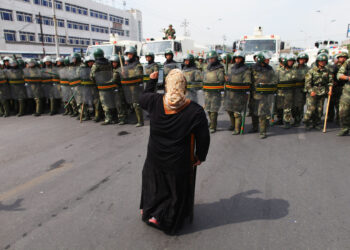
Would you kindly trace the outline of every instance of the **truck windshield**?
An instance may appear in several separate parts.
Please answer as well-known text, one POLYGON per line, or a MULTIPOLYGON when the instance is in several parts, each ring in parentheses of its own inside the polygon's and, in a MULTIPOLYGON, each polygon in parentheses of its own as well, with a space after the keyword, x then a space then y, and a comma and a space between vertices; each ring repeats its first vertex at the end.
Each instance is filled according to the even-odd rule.
POLYGON ((107 57, 111 56, 113 53, 113 45, 95 45, 97 46, 92 46, 87 49, 87 51, 86 55, 89 56, 93 56, 93 53, 99 48, 103 50, 104 52, 104 56, 107 57))
POLYGON ((172 42, 170 41, 159 41, 161 42, 156 42, 146 43, 142 45, 141 55, 145 55, 148 52, 152 52, 155 54, 164 54, 166 49, 172 49, 172 42))
POLYGON ((244 51, 246 53, 252 53, 265 50, 275 52, 276 50, 276 40, 245 40, 240 42, 240 50, 244 51))

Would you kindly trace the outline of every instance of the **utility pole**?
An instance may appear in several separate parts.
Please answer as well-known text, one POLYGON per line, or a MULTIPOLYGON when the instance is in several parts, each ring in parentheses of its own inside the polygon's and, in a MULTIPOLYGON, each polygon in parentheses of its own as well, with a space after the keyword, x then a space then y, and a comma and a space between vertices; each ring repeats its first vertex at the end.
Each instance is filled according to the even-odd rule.
POLYGON ((55 33, 55 38, 56 54, 57 59, 60 55, 59 50, 59 45, 58 36, 57 27, 56 10, 55 2, 54 0, 52 4, 53 16, 54 25, 55 33))
POLYGON ((39 20, 40 28, 40 32, 42 43, 43 52, 43 56, 44 58, 46 54, 45 51, 44 37, 42 25, 42 17, 39 11, 39 20))
POLYGON ((224 33, 223 38, 223 47, 222 48, 224 54, 225 52, 225 42, 227 39, 226 35, 224 33))
POLYGON ((189 27, 189 23, 186 18, 185 20, 184 18, 184 20, 181 25, 182 28, 183 26, 184 30, 184 35, 185 37, 189 37, 190 35, 190 33, 187 29, 188 25, 189 27))

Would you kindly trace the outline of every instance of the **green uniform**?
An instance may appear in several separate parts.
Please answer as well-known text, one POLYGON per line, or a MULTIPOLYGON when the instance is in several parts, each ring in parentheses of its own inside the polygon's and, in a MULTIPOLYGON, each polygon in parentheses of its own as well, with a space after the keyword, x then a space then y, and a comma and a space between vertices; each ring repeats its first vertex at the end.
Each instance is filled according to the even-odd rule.
POLYGON ((163 83, 165 86, 165 80, 167 76, 172 69, 174 69, 178 68, 178 63, 173 60, 169 60, 168 62, 168 60, 164 62, 163 69, 163 83))
POLYGON ((239 134, 240 129, 241 125, 241 114, 244 110, 247 104, 248 98, 248 94, 251 88, 251 72, 248 66, 243 63, 235 64, 229 68, 228 75, 228 81, 225 85, 225 94, 224 103, 225 109, 228 113, 231 122, 231 126, 234 131, 234 134, 239 134))
POLYGON ((186 79, 187 83, 187 96, 190 100, 195 102, 198 103, 198 91, 202 89, 201 78, 201 71, 194 65, 188 65, 190 66, 185 65, 185 66, 183 69, 183 73, 186 79))
POLYGON ((121 68, 119 67, 113 69, 113 83, 115 83, 117 85, 114 92, 115 96, 115 103, 117 110, 118 114, 119 124, 124 124, 126 123, 127 113, 127 107, 123 90, 121 83, 121 68))
POLYGON ((23 74, 23 70, 19 68, 15 67, 15 68, 11 67, 11 68, 6 70, 6 73, 8 81, 10 85, 12 99, 17 100, 19 105, 18 106, 18 114, 16 115, 20 116, 24 115, 25 111, 25 99, 27 98, 25 84, 23 74))
POLYGON ((143 112, 139 104, 139 98, 143 90, 143 67, 135 57, 134 61, 130 62, 124 66, 124 70, 121 76, 121 82, 125 97, 127 103, 133 105, 138 123, 139 125, 143 125, 144 121, 143 120, 143 112))
POLYGON ((339 122, 339 105, 340 99, 342 92, 343 87, 345 83, 343 80, 338 80, 337 78, 337 74, 342 65, 341 63, 338 63, 331 66, 333 81, 334 85, 333 85, 331 98, 329 107, 328 120, 331 121, 336 120, 336 122, 339 122))
POLYGON ((69 81, 69 86, 70 86, 73 93, 75 93, 74 97, 71 102, 70 104, 71 104, 73 110, 73 114, 71 116, 76 117, 74 116, 78 116, 79 112, 81 111, 82 95, 80 89, 81 82, 80 75, 80 66, 75 64, 68 67, 69 81))
POLYGON ((105 114, 105 120, 103 124, 109 124, 113 123, 113 112, 116 108, 115 103, 115 95, 114 91, 118 85, 112 81, 113 75, 112 67, 108 60, 104 58, 98 58, 95 62, 91 69, 90 77, 97 86, 99 92, 99 96, 102 107, 105 114))
POLYGON ((10 115, 9 99, 11 99, 10 87, 9 86, 6 74, 4 69, 0 69, 0 104, 2 107, 3 115, 6 117, 10 115))
POLYGON ((165 32, 165 37, 163 38, 168 39, 169 39, 170 36, 170 39, 174 39, 176 38, 175 33, 176 33, 175 29, 172 29, 168 28, 165 32))
POLYGON ((222 96, 221 92, 225 91, 224 90, 225 77, 224 68, 217 60, 215 63, 208 65, 203 74, 203 86, 205 106, 205 110, 208 112, 210 120, 210 128, 211 132, 216 132, 218 112, 221 106, 222 96))
POLYGON ((294 94, 295 80, 296 77, 294 68, 290 68, 286 66, 286 67, 282 68, 276 73, 277 81, 277 108, 278 112, 277 113, 279 120, 282 119, 285 124, 286 128, 290 125, 292 118, 292 111, 294 94))
MULTIPOLYGON (((340 125, 342 129, 343 134, 348 134, 350 129, 350 81, 346 81, 348 82, 345 82, 339 104, 339 115, 340 125)), ((350 75, 350 59, 348 59, 342 66, 339 70, 337 74, 337 79, 339 80, 340 76, 344 75, 349 77, 350 75)))
MULTIPOLYGON (((148 85, 150 81, 150 74, 154 73, 155 72, 159 72, 159 67, 157 63, 153 62, 149 63, 144 66, 144 72, 143 81, 146 86, 148 86, 148 85)), ((157 90, 157 88, 155 88, 155 93, 157 90)))
POLYGON ((262 138, 266 137, 267 128, 268 120, 271 115, 271 110, 273 103, 274 95, 277 89, 277 82, 275 73, 273 69, 270 65, 266 65, 266 63, 263 67, 260 63, 257 63, 252 66, 252 73, 253 93, 254 109, 254 113, 252 116, 253 130, 257 130, 259 126, 260 136, 261 134, 262 138))
POLYGON ((304 116, 304 122, 308 129, 311 125, 314 127, 320 128, 321 120, 323 113, 323 108, 325 99, 328 92, 329 86, 332 86, 333 79, 331 74, 327 67, 322 68, 315 66, 309 70, 305 77, 305 90, 307 94, 306 97, 306 102, 307 108, 306 112, 304 116), (311 92, 315 92, 317 96, 311 96, 311 92))
POLYGON ((296 76, 295 80, 294 97, 294 101, 292 111, 295 125, 299 125, 302 119, 304 111, 304 108, 306 100, 305 91, 304 92, 305 86, 305 77, 308 71, 309 71, 309 67, 305 64, 303 65, 297 64, 296 63, 294 67, 296 76))
POLYGON ((44 91, 42 85, 42 70, 37 67, 29 67, 24 69, 23 68, 24 78, 25 84, 29 86, 31 90, 31 92, 30 92, 32 96, 28 96, 28 98, 34 98, 36 107, 34 115, 39 116, 42 112, 42 103, 41 99, 45 96, 44 91))

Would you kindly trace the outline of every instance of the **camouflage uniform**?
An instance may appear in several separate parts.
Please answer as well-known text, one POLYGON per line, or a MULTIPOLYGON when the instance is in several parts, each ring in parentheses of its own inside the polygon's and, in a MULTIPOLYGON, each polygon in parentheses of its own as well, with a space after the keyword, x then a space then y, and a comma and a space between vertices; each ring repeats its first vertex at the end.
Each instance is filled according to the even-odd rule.
POLYGON ((127 106, 126 104, 124 92, 121 83, 121 68, 119 67, 113 69, 113 83, 115 83, 117 85, 114 91, 115 93, 115 104, 117 109, 118 115, 119 125, 124 125, 127 121, 126 122, 127 114, 127 106))
POLYGON ((79 73, 81 82, 80 83, 79 90, 81 95, 81 99, 82 105, 81 103, 82 111, 81 109, 82 115, 82 119, 83 121, 88 120, 90 119, 89 108, 90 104, 91 106, 95 104, 94 101, 97 94, 97 91, 96 86, 90 77, 91 69, 89 66, 84 63, 80 67, 79 73))
MULTIPOLYGON (((158 64, 153 61, 148 63, 144 66, 144 73, 143 80, 145 85, 148 86, 148 85, 150 81, 150 74, 154 73, 155 72, 159 72, 159 68, 158 64)), ((155 86, 155 91, 156 93, 157 89, 155 86)))
POLYGON ((7 69, 6 72, 7 78, 10 85, 11 93, 13 99, 17 101, 18 101, 18 111, 17 116, 21 116, 24 115, 25 111, 25 99, 27 98, 25 84, 23 76, 23 70, 16 66, 14 67, 10 67, 10 69, 7 69))
MULTIPOLYGON (((82 95, 81 88, 80 69, 80 65, 78 64, 74 64, 70 66, 69 67, 68 71, 69 73, 69 84, 74 94, 75 92, 74 98, 71 102, 71 105, 73 109, 73 114, 70 116, 74 117, 78 116, 81 112, 82 108, 81 103, 82 105, 82 95)), ((81 118, 77 117, 77 120, 81 118)))
POLYGON ((329 107, 328 120, 331 121, 336 120, 336 122, 339 122, 339 106, 340 98, 342 94, 342 90, 345 83, 343 80, 338 80, 337 77, 338 72, 342 65, 342 64, 338 62, 330 67, 332 72, 333 79, 334 84, 332 89, 332 93, 329 107))
MULTIPOLYGON (((349 77, 346 83, 345 81, 345 83, 342 92, 339 105, 339 115, 340 125, 342 130, 341 131, 338 135, 345 135, 349 133, 350 129, 350 82, 349 77)), ((339 70, 337 74, 337 78, 339 81, 341 76, 345 76, 350 77, 350 59, 348 59, 342 66, 339 70)))
POLYGON ((24 69, 23 70, 24 74, 24 78, 26 85, 27 85, 31 88, 32 98, 34 98, 35 102, 35 113, 32 115, 39 116, 42 114, 42 99, 44 96, 44 91, 42 87, 42 74, 41 69, 35 66, 35 62, 31 61, 29 63, 29 67, 24 69))
POLYGON ((8 82, 4 69, 0 69, 0 105, 2 105, 3 111, 3 116, 6 117, 10 115, 10 108, 9 101, 11 98, 10 88, 8 82))
POLYGON ((276 74, 277 78, 277 107, 278 113, 277 113, 279 120, 283 117, 283 121, 285 125, 285 128, 289 128, 292 118, 292 111, 294 94, 295 80, 295 70, 292 68, 287 67, 289 66, 284 66, 286 67, 280 69, 276 74))
POLYGON ((273 68, 269 65, 264 64, 264 67, 260 63, 256 63, 252 68, 253 97, 254 103, 254 114, 252 117, 253 131, 257 131, 259 126, 260 138, 266 138, 267 127, 268 125, 268 120, 271 114, 271 106, 275 97, 274 95, 277 89, 277 85, 276 76, 273 68))
POLYGON ((292 110, 292 113, 295 121, 294 123, 295 125, 299 125, 302 119, 304 111, 304 108, 306 100, 304 89, 305 89, 305 76, 309 70, 309 68, 306 64, 302 65, 298 64, 294 66, 296 76, 295 81, 296 82, 294 90, 294 102, 292 110))
POLYGON ((241 114, 244 110, 246 106, 248 99, 248 93, 251 87, 251 72, 248 66, 243 62, 239 64, 235 64, 230 68, 228 76, 228 81, 225 86, 225 92, 224 105, 227 112, 230 118, 232 128, 235 130, 232 134, 236 135, 239 134, 240 129, 242 120, 241 114))
POLYGON ((205 109, 208 113, 210 120, 210 132, 213 133, 216 131, 217 123, 218 112, 221 106, 222 96, 221 92, 224 91, 225 75, 224 71, 224 67, 217 60, 216 63, 210 64, 210 62, 208 66, 205 70, 203 74, 203 86, 205 105, 205 109))
POLYGON ((103 110, 105 114, 105 121, 101 124, 105 125, 113 123, 113 110, 116 108, 115 103, 115 96, 114 91, 117 86, 117 84, 112 81, 113 75, 112 67, 108 60, 104 58, 98 58, 95 62, 91 69, 90 77, 97 86, 98 92, 99 90, 99 95, 103 110))
POLYGON ((64 115, 69 115, 73 114, 73 110, 72 107, 68 102, 72 95, 72 93, 71 89, 69 85, 69 65, 68 67, 69 62, 69 58, 66 58, 65 61, 65 66, 61 67, 58 71, 60 80, 60 89, 62 101, 64 103, 65 111, 63 114, 64 115))
POLYGON ((323 68, 315 66, 309 70, 305 77, 305 91, 307 92, 306 101, 307 108, 306 112, 304 116, 304 122, 307 129, 311 128, 311 125, 316 128, 321 129, 320 124, 321 124, 321 120, 323 113, 323 108, 325 99, 328 92, 328 87, 331 86, 333 81, 332 76, 328 69, 325 67, 323 68), (315 92, 317 96, 311 96, 311 92, 315 92))
POLYGON ((201 78, 201 74, 200 70, 196 67, 194 63, 190 63, 189 65, 185 65, 183 69, 183 73, 186 79, 187 83, 187 96, 190 100, 195 102, 198 103, 198 91, 202 89, 201 78))
POLYGON ((171 39, 175 39, 176 38, 175 33, 176 33, 175 29, 169 29, 171 28, 167 29, 165 32, 165 36, 164 39, 168 39, 170 37, 171 39))

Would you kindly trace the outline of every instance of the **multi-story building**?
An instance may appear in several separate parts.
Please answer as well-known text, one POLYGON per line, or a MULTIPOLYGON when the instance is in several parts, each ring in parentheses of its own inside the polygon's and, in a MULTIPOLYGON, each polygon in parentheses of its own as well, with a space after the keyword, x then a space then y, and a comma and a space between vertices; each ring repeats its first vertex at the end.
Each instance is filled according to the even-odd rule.
POLYGON ((0 56, 16 54, 18 56, 28 58, 42 56, 44 52, 49 55, 56 55, 55 41, 54 14, 53 3, 54 1, 57 24, 57 29, 60 55, 66 55, 76 52, 85 51, 88 45, 109 41, 110 34, 118 34, 118 39, 123 40, 131 40, 142 41, 142 15, 140 11, 135 9, 127 10, 123 10, 115 8, 90 0, 8 0, 4 1, 0 1, 0 56))

